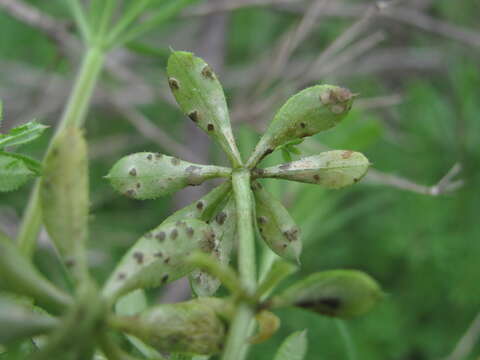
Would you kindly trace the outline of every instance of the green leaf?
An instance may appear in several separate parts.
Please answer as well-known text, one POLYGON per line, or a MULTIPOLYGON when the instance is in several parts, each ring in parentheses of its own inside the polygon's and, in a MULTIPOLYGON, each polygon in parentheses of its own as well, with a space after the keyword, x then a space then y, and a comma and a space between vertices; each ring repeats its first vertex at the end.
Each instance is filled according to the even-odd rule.
POLYGON ((286 208, 257 182, 253 186, 253 192, 255 197, 257 224, 259 231, 263 239, 270 249, 278 255, 290 261, 299 262, 299 258, 302 250, 302 243, 300 237, 300 230, 286 208))
POLYGON ((24 144, 32 141, 39 137, 48 127, 43 125, 36 122, 30 122, 23 125, 16 127, 12 129, 6 134, 0 134, 0 149, 9 146, 16 146, 24 144))
POLYGON ((306 357, 308 343, 307 334, 307 330, 292 333, 291 335, 287 337, 281 345, 276 354, 274 360, 302 360, 306 357))
MULTIPOLYGON (((214 248, 211 254, 220 264, 227 265, 229 264, 232 250, 234 245, 236 233, 236 210, 234 197, 232 195, 226 206, 215 214, 215 215, 209 222, 210 225, 215 235, 215 243, 214 248)), ((212 296, 218 289, 221 285, 220 280, 204 271, 200 270, 194 270, 189 276, 193 291, 199 296, 212 296)))
POLYGON ((283 105, 277 113, 257 145, 247 164, 248 168, 253 168, 266 156, 281 146, 292 140, 298 140, 308 136, 314 135, 322 131, 328 130, 336 125, 344 118, 351 108, 353 100, 353 94, 347 89, 341 88, 337 86, 327 85, 318 85, 303 90, 292 97, 283 105))
POLYGON ((343 150, 334 150, 303 158, 299 160, 263 169, 257 169, 256 173, 258 177, 267 178, 277 178, 308 183, 318 184, 327 188, 336 189, 351 185, 361 180, 371 166, 368 160, 362 153, 343 150))
POLYGON ((48 154, 45 159, 44 172, 40 187, 40 193, 43 221, 49 234, 64 260, 66 265, 79 277, 86 270, 85 245, 88 233, 89 195, 88 162, 87 145, 83 137, 82 131, 77 128, 69 127, 56 137, 48 154))
POLYGON ((113 301, 122 295, 139 288, 154 287, 168 283, 186 275, 193 270, 191 265, 184 261, 187 256, 195 251, 210 253, 214 247, 214 234, 211 228, 207 223, 194 219, 186 219, 173 222, 163 223, 155 229, 145 235, 137 241, 122 259, 107 282, 103 292, 106 297, 113 301))
POLYGON ((135 199, 152 199, 172 193, 190 185, 199 185, 208 179, 219 177, 228 177, 232 171, 227 168, 216 166, 195 164, 172 157, 158 153, 141 152, 127 156, 119 160, 112 168, 107 176, 115 190, 135 199))
POLYGON ((369 311, 377 302, 383 298, 383 293, 376 281, 366 274, 362 272, 354 270, 332 270, 315 273, 289 287, 286 290, 273 300, 273 307, 294 306, 302 308, 324 315, 343 318, 349 318, 361 315, 369 311))
POLYGON ((297 267, 289 263, 282 260, 276 260, 273 264, 262 282, 260 283, 256 293, 257 298, 259 298, 266 294, 268 294, 280 283, 287 277, 297 270, 297 267))
POLYGON ((34 312, 30 306, 21 305, 12 298, 8 298, 3 296, 0 299, 0 344, 6 344, 26 338, 48 333, 56 327, 58 323, 56 319, 40 312, 34 312))
POLYGON ((232 132, 227 105, 222 87, 215 74, 208 64, 200 58, 193 55, 192 53, 176 51, 172 53, 168 61, 167 69, 169 85, 174 96, 183 112, 203 130, 218 142, 229 158, 233 167, 238 167, 241 163, 240 155, 232 132))
POLYGON ((227 328, 223 315, 224 311, 231 311, 229 303, 219 298, 208 298, 204 297, 180 303, 158 305, 132 317, 117 318, 113 320, 113 328, 134 336, 161 351, 176 352, 203 355, 207 355, 219 353, 223 347, 225 340, 227 328))
POLYGON ((35 269, 31 263, 23 256, 9 239, 0 233, 0 289, 33 298, 41 306, 54 313, 60 313, 71 304, 71 299, 65 294, 54 286, 35 269))
POLYGON ((4 152, 0 152, 0 192, 5 192, 12 191, 17 189, 36 176, 36 172, 31 169, 31 165, 23 159, 16 155, 4 152))

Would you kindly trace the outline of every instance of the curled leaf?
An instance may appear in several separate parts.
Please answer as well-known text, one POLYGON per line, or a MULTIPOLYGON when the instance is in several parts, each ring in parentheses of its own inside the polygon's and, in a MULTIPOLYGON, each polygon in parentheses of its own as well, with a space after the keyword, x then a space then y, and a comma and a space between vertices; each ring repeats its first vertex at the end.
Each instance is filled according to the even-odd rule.
MULTIPOLYGON (((209 223, 215 235, 215 244, 212 253, 213 257, 221 264, 226 265, 230 262, 230 256, 233 248, 236 232, 236 213, 235 200, 232 196, 225 207, 216 213, 209 223)), ((189 276, 192 288, 197 296, 211 296, 217 291, 221 284, 219 280, 215 277, 202 270, 194 270, 189 276)))
POLYGON ((368 275, 362 272, 353 270, 333 270, 313 274, 289 287, 281 294, 273 300, 273 307, 294 306, 306 309, 324 315, 343 318, 348 318, 364 314, 370 310, 377 302, 383 298, 383 294, 377 282, 368 275))
POLYGON ((300 237, 300 230, 286 208, 266 190, 263 187, 260 183, 256 182, 253 186, 253 192, 255 197, 257 224, 260 233, 263 239, 270 249, 278 255, 290 261, 299 262, 299 258, 302 250, 302 245, 300 237))
POLYGON ((361 180, 368 170, 370 164, 367 158, 361 153, 347 150, 334 150, 311 156, 295 161, 263 169, 256 169, 256 176, 264 178, 277 178, 309 183, 318 184, 327 188, 336 189, 351 185, 361 180))
POLYGON ((112 168, 107 176, 114 188, 118 191, 132 198, 139 199, 152 199, 172 193, 190 185, 194 186, 199 185, 208 179, 219 177, 228 177, 232 171, 227 168, 216 166, 195 164, 181 160, 177 158, 157 153, 142 152, 127 156, 119 160, 112 168))
POLYGON ((86 269, 85 244, 88 234, 89 192, 88 165, 87 144, 80 129, 73 127, 68 127, 59 134, 54 141, 44 163, 44 175, 41 182, 40 193, 43 219, 46 229, 63 258, 67 266, 77 273, 86 269))
POLYGON ((168 283, 188 274, 192 269, 191 265, 185 262, 185 258, 194 251, 200 251, 209 253, 213 250, 215 242, 215 236, 210 226, 204 222, 194 219, 186 219, 173 222, 165 222, 138 240, 122 259, 107 282, 103 291, 104 295, 110 300, 114 300, 122 295, 139 288, 153 287, 168 283))
POLYGON ((274 314, 266 310, 260 312, 255 316, 258 324, 258 330, 257 334, 250 338, 249 341, 252 344, 258 344, 266 341, 273 336, 280 326, 280 319, 274 314))
POLYGON ((222 349, 225 341, 227 329, 224 316, 225 311, 229 312, 229 304, 224 300, 216 298, 200 298, 189 301, 173 304, 164 304, 156 306, 134 317, 127 317, 114 319, 112 324, 116 329, 132 335, 161 351, 207 355, 219 353, 222 349))
POLYGON ((231 127, 227 105, 222 87, 215 74, 208 64, 202 59, 189 52, 175 51, 171 55, 168 61, 167 69, 169 85, 174 97, 184 113, 203 130, 210 136, 216 139, 229 158, 233 166, 237 168, 241 163, 240 155, 235 142, 231 127))
POLYGON ((328 85, 319 85, 306 88, 290 98, 279 110, 270 124, 267 130, 261 138, 247 164, 248 168, 253 168, 267 155, 274 151, 278 147, 290 141, 294 141, 332 128, 342 120, 351 108, 354 95, 347 89, 336 86, 328 85))

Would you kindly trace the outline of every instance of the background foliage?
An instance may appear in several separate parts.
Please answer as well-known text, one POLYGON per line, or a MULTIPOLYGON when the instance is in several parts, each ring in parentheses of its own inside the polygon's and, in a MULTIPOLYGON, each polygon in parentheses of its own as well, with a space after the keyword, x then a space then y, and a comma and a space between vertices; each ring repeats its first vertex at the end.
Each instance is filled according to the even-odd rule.
MULTIPOLYGON (((330 71, 315 73, 305 83, 327 82, 340 84, 360 93, 358 104, 343 125, 299 146, 307 154, 325 146, 363 151, 374 164, 375 169, 407 178, 418 184, 435 184, 457 161, 463 165, 464 187, 452 193, 439 196, 425 195, 386 186, 371 177, 349 190, 325 191, 313 185, 266 181, 268 187, 287 203, 304 234, 305 249, 302 258, 302 274, 339 267, 362 269, 380 281, 389 297, 369 315, 346 323, 358 359, 440 359, 448 357, 480 309, 480 289, 478 283, 480 248, 478 219, 480 200, 478 168, 480 164, 480 105, 479 90, 480 4, 474 0, 450 1, 402 1, 392 12, 408 10, 411 21, 417 13, 425 17, 416 25, 391 16, 376 16, 349 48, 380 30, 382 40, 330 71), (441 32, 438 27, 419 29, 430 18, 456 28, 441 32), (468 31, 459 35, 453 29, 468 31)), ((103 281, 125 250, 148 229, 157 225, 171 212, 199 196, 206 188, 183 191, 177 196, 154 201, 140 202, 116 195, 103 178, 117 158, 136 151, 161 151, 204 163, 225 162, 214 147, 184 119, 168 93, 164 70, 169 46, 179 50, 192 50, 212 64, 221 78, 235 112, 234 120, 242 135, 240 141, 244 151, 249 151, 274 110, 297 88, 295 73, 341 35, 364 11, 361 1, 335 2, 335 7, 345 9, 336 15, 325 10, 292 55, 287 65, 264 90, 256 91, 279 40, 302 20, 307 2, 288 2, 284 5, 247 7, 225 12, 192 15, 195 11, 223 5, 217 1, 201 3, 147 36, 110 55, 121 70, 105 72, 86 125, 90 143, 92 200, 90 259, 96 277, 103 281), (280 94, 260 112, 255 109, 273 94, 280 94), (159 128, 161 133, 148 130, 149 124, 159 128)), ((29 27, 0 10, 0 96, 5 103, 4 130, 34 118, 51 126, 57 120, 77 64, 37 29, 29 27)), ((349 351, 337 322, 297 310, 281 310, 282 328, 271 340, 254 348, 250 359, 271 359, 283 338, 294 331, 308 329, 309 345, 307 359, 344 359, 349 351)), ((13 235, 29 192, 25 190, 0 195, 0 226, 13 235)), ((61 267, 43 235, 35 260, 50 278, 66 287, 61 267)), ((177 301, 189 295, 184 282, 178 282, 161 293, 153 292, 149 296, 158 301, 177 301)), ((69 21, 61 0, 33 1, 29 3, 61 20, 69 21)), ((49 136, 23 148, 25 153, 40 159, 49 136)), ((477 342, 465 355, 448 359, 479 359, 480 346, 477 342)), ((342 52, 325 62, 329 66, 341 60, 342 52)), ((282 159, 278 153, 266 163, 276 164, 282 159)))

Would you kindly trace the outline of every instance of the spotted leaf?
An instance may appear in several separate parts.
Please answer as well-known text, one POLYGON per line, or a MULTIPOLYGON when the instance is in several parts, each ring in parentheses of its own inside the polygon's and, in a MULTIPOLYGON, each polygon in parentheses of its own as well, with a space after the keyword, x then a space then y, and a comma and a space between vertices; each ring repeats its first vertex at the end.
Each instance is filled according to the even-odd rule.
POLYGON ((136 316, 120 318, 114 322, 114 327, 121 331, 134 336, 161 351, 207 355, 219 353, 223 347, 226 339, 227 327, 224 316, 225 311, 229 312, 229 304, 224 300, 216 298, 199 298, 190 301, 172 304, 164 304, 153 307, 136 316))
POLYGON ((337 86, 327 85, 319 85, 306 88, 290 98, 279 110, 272 121, 257 145, 247 164, 249 168, 255 167, 264 157, 289 141, 295 140, 314 135, 322 131, 328 130, 338 124, 350 110, 353 100, 353 95, 349 90, 337 86))
POLYGON ((362 154, 358 152, 339 150, 335 150, 322 153, 318 155, 306 157, 302 159, 295 161, 263 169, 256 169, 257 176, 265 178, 277 178, 309 183, 318 184, 327 188, 336 189, 351 185, 361 180, 368 170, 370 164, 367 158, 362 154))
POLYGON ((189 254, 195 251, 212 252, 215 245, 215 236, 211 228, 207 223, 194 219, 187 219, 163 223, 155 229, 145 235, 137 241, 122 259, 116 269, 108 280, 103 292, 106 297, 113 300, 126 293, 139 288, 155 287, 170 282, 186 275, 193 270, 190 265, 183 261, 189 254))
POLYGON ((218 142, 229 158, 233 166, 237 166, 241 164, 240 155, 235 142, 231 127, 227 105, 222 87, 215 74, 208 64, 202 59, 189 52, 174 51, 169 58, 167 68, 169 86, 177 102, 184 113, 203 130, 218 142))
POLYGON ((343 318, 348 318, 364 314, 370 310, 377 302, 383 298, 383 294, 377 282, 365 273, 353 270, 333 270, 313 274, 289 287, 273 301, 274 307, 285 306, 294 306, 299 307, 324 315, 343 318))
POLYGON ((127 156, 119 160, 112 168, 107 176, 111 183, 114 189, 132 198, 139 199, 151 199, 170 194, 190 185, 199 185, 208 179, 219 177, 229 177, 231 170, 227 168, 217 166, 193 164, 176 158, 158 153, 141 152, 127 156))
MULTIPOLYGON (((216 213, 209 223, 215 235, 215 245, 212 254, 221 264, 228 265, 234 244, 236 232, 236 210, 234 197, 231 196, 225 207, 216 213)), ((199 296, 211 296, 217 291, 221 284, 219 280, 215 277, 202 270, 194 270, 189 276, 192 287, 195 293, 199 296)))
POLYGON ((288 260, 298 262, 302 249, 302 245, 300 237, 300 230, 286 208, 266 190, 263 187, 260 183, 256 182, 253 186, 256 206, 257 225, 260 233, 263 239, 270 249, 280 256, 288 260))

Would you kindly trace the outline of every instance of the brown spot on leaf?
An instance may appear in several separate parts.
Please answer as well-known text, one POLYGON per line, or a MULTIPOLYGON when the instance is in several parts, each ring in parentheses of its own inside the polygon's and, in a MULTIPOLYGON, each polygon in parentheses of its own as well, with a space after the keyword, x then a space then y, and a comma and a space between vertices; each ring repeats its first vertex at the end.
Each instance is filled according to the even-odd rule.
POLYGON ((118 280, 124 280, 126 278, 126 274, 122 272, 118 274, 117 277, 118 280))
POLYGON ((263 224, 262 225, 267 223, 268 222, 268 218, 265 216, 260 216, 259 218, 258 216, 258 220, 257 218, 259 224, 263 224))
POLYGON ((129 197, 134 197, 136 195, 136 191, 132 189, 130 189, 126 191, 125 195, 129 197))
POLYGON ((167 274, 166 273, 163 277, 162 275, 161 282, 163 284, 167 283, 168 279, 169 279, 169 275, 167 274))
POLYGON ((166 257, 168 258, 165 258, 164 262, 165 264, 169 264, 170 260, 170 257, 166 257))
POLYGON ((303 122, 301 122, 300 125, 301 128, 305 128, 306 126, 307 125, 303 122))
POLYGON ((353 151, 349 150, 345 151, 344 151, 341 156, 343 159, 347 159, 350 158, 353 153, 353 151))
POLYGON ((330 107, 330 111, 335 114, 339 114, 343 113, 346 109, 344 105, 338 104, 339 105, 334 105, 330 107))
POLYGON ((287 240, 291 242, 294 241, 298 240, 298 233, 299 233, 298 229, 294 228, 289 230, 283 233, 287 240))
POLYGON ((170 234, 170 238, 171 240, 175 240, 178 236, 178 231, 177 229, 173 229, 171 233, 170 234))
POLYGON ((317 182, 320 180, 320 176, 318 174, 314 174, 316 175, 313 175, 313 179, 317 182))
POLYGON ((286 170, 290 168, 291 167, 291 163, 286 163, 281 165, 280 164, 279 169, 284 170, 286 170))
POLYGON ((204 77, 210 79, 210 80, 214 80, 214 76, 213 72, 209 66, 207 65, 202 69, 201 73, 204 77))
POLYGON ((194 122, 198 122, 199 120, 199 112, 196 110, 193 111, 188 114, 188 117, 194 122))
POLYGON ((209 131, 213 131, 215 129, 214 125, 210 123, 210 124, 207 125, 207 130, 209 131))
POLYGON ((159 258, 163 257, 163 253, 161 252, 158 252, 154 253, 155 258, 156 257, 161 257, 159 258))
POLYGON ((194 229, 191 227, 187 227, 186 232, 189 237, 192 237, 194 233, 194 229))
POLYGON ((135 252, 134 251, 133 256, 137 262, 138 264, 142 264, 144 260, 144 254, 140 252, 135 252))
POLYGON ((134 176, 138 175, 137 174, 137 172, 136 168, 132 168, 129 172, 129 175, 134 176))
POLYGON ((216 221, 219 225, 223 225, 227 217, 227 214, 223 211, 222 211, 216 215, 216 221))
POLYGON ((137 183, 136 186, 137 189, 140 189, 141 187, 141 183, 137 183))
POLYGON ((155 156, 157 160, 162 158, 163 156, 163 154, 159 153, 155 153, 155 156))
POLYGON ((152 154, 148 154, 147 157, 148 160, 152 160, 153 158, 152 154))
POLYGON ((68 267, 66 268, 73 268, 75 265, 76 264, 74 259, 68 259, 65 261, 65 265, 68 267))
POLYGON ((169 85, 171 90, 174 91, 178 90, 180 86, 179 81, 176 79, 172 77, 171 76, 168 80, 169 85))
POLYGON ((165 232, 162 231, 160 232, 157 234, 156 234, 155 238, 160 241, 164 241, 166 237, 166 236, 165 232))
POLYGON ((198 201, 196 205, 196 207, 198 210, 202 210, 204 208, 204 204, 203 201, 198 201))

